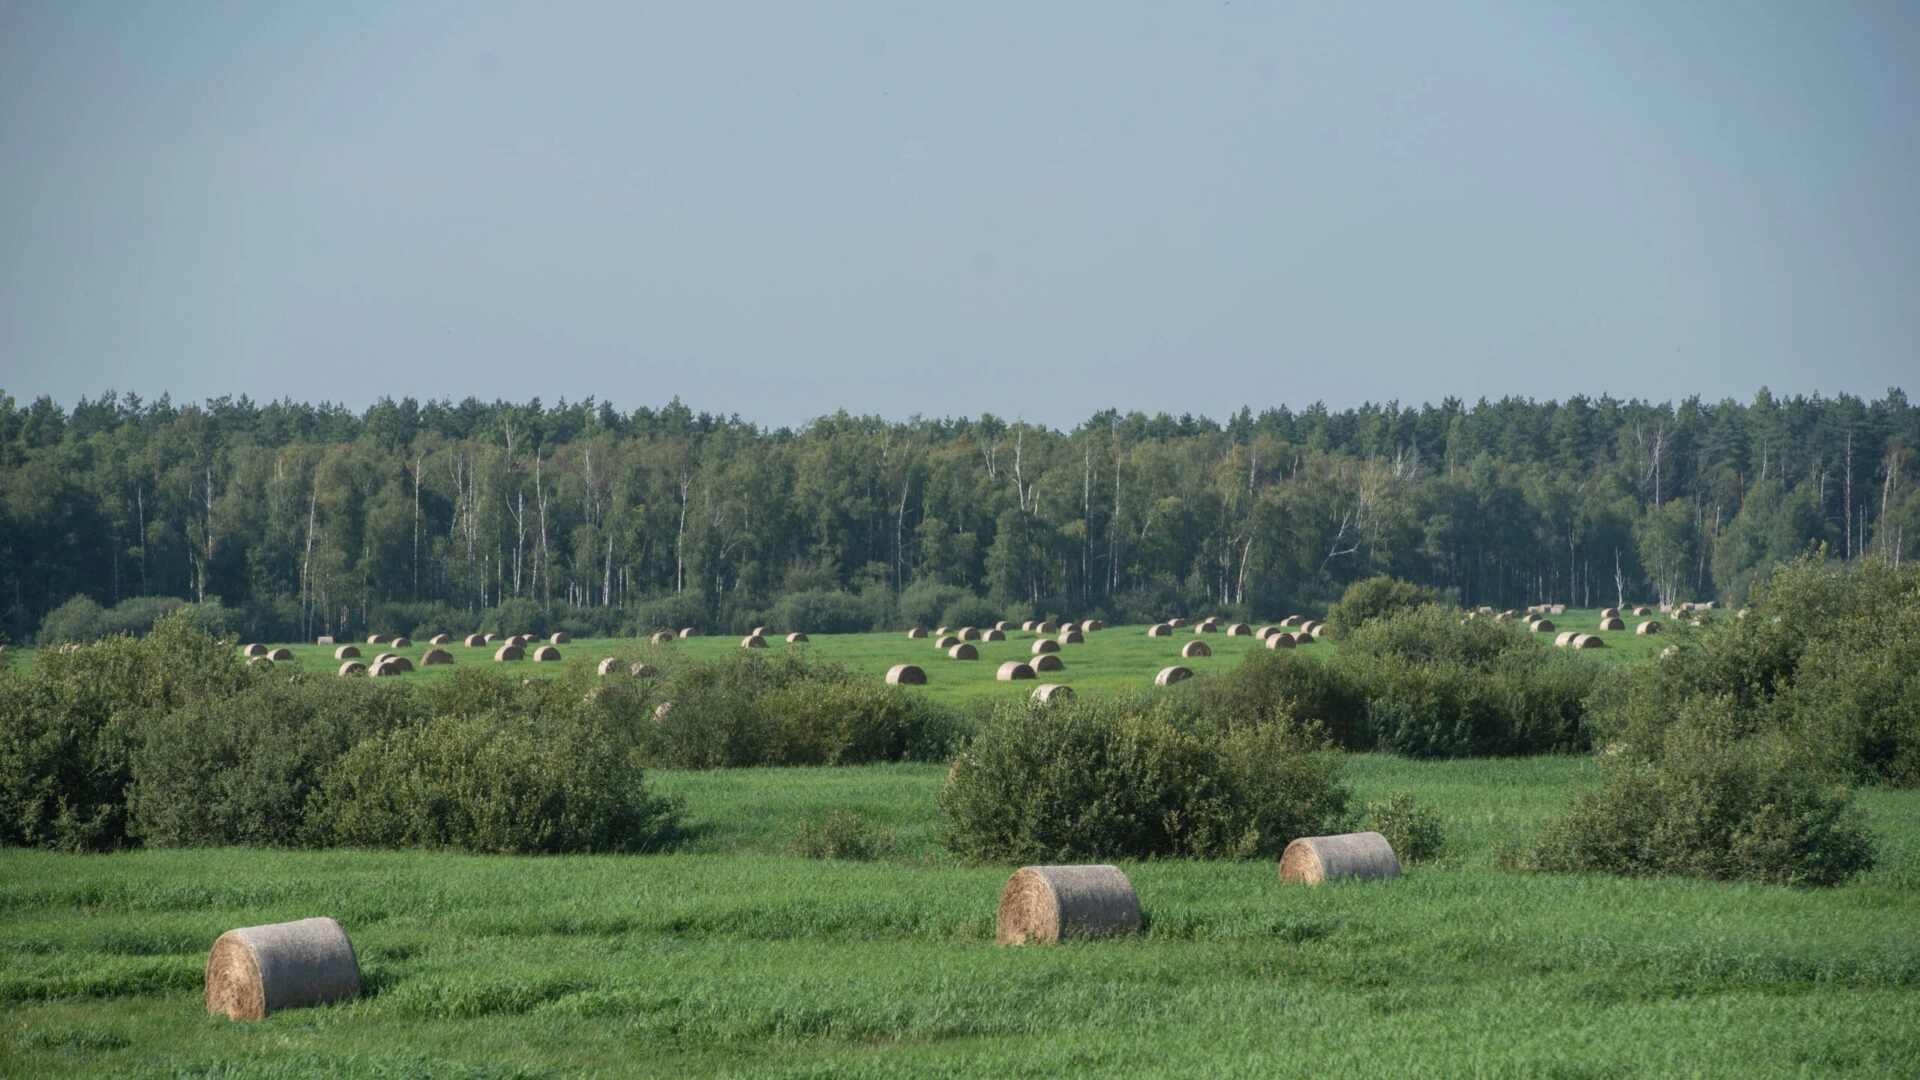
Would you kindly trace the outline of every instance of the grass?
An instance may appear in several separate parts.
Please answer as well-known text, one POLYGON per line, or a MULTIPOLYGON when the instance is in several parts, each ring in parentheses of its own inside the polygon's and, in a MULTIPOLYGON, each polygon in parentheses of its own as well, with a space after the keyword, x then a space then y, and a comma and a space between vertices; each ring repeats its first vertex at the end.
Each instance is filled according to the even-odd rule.
POLYGON ((1549 815, 1590 766, 1569 758, 1421 762, 1368 754, 1350 759, 1357 803, 1403 788, 1443 812, 1454 851, 1391 883, 1281 889, 1271 863, 1127 863, 1149 924, 1137 939, 1015 950, 992 945, 993 904, 1010 868, 960 866, 940 850, 933 798, 945 770, 916 765, 653 774, 701 826, 680 852, 666 856, 509 858, 422 852, 145 851, 103 857, 0 851, 0 1075, 464 1077, 680 1075, 957 1075, 1915 1076, 1920 1064, 1920 792, 1868 790, 1861 799, 1881 840, 1881 867, 1846 888, 1812 891, 1697 882, 1516 875, 1494 867, 1492 845, 1549 815), (206 948, 225 928, 324 913, 339 918, 353 936, 367 984, 360 1000, 239 1025, 207 1017, 198 995, 206 948), (897 834, 900 860, 873 864, 801 860, 788 854, 799 817, 849 807, 897 834))

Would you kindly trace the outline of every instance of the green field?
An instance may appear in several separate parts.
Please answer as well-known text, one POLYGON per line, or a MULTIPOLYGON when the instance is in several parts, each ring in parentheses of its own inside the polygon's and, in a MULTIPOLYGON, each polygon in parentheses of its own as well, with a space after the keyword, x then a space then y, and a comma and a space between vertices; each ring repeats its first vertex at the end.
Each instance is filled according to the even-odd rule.
POLYGON ((696 831, 680 853, 659 856, 518 858, 415 852, 146 851, 103 857, 0 851, 0 1075, 455 1077, 681 1075, 953 1075, 1914 1076, 1920 1069, 1920 792, 1869 790, 1860 798, 1880 839, 1880 868, 1835 890, 1509 874, 1491 865, 1491 846, 1548 815, 1591 765, 1568 757, 1419 763, 1361 754, 1349 770, 1361 800, 1408 788, 1444 813, 1454 852, 1391 883, 1282 888, 1271 863, 1127 863, 1149 925, 1134 939, 1005 950, 991 943, 995 901, 1009 868, 959 866, 941 851, 932 797, 945 771, 938 764, 653 774, 662 787, 683 794, 696 831), (199 996, 206 949, 225 928, 317 914, 335 915, 353 936, 366 980, 360 1000, 240 1025, 206 1016, 199 996), (898 859, 874 864, 807 861, 788 854, 799 817, 851 806, 897 834, 898 859))
MULTIPOLYGON (((1154 675, 1165 666, 1182 665, 1197 673, 1220 672, 1238 663, 1248 651, 1264 647, 1255 637, 1176 630, 1171 638, 1148 638, 1145 625, 1113 627, 1087 635, 1084 644, 1062 646, 1063 672, 1041 674, 1037 681, 1067 684, 1080 693, 1107 694, 1153 686, 1154 675), (1199 637, 1213 652, 1209 657, 1181 658, 1181 648, 1199 637)), ((769 639, 769 652, 800 647, 880 679, 896 663, 920 665, 929 679, 924 692, 947 702, 1029 694, 1037 682, 1001 683, 995 678, 999 665, 1008 660, 1030 661, 1032 644, 1043 635, 1015 630, 1008 633, 1006 642, 976 642, 978 661, 955 661, 933 647, 933 639, 911 640, 903 633, 811 635, 808 644, 789 646, 779 634, 769 639)), ((493 660, 495 646, 467 648, 457 639, 448 647, 456 664, 423 668, 396 677, 410 679, 442 679, 457 666, 482 665, 534 677, 551 677, 573 664, 595 665, 603 658, 647 659, 666 654, 712 657, 740 649, 740 637, 702 636, 656 646, 644 639, 580 639, 560 647, 561 663, 524 660, 502 663, 493 660)), ((1598 633, 1608 647, 1578 654, 1600 664, 1627 662, 1651 656, 1674 639, 1672 634, 1640 637, 1631 629, 1639 620, 1628 619, 1626 631, 1599 632, 1599 609, 1572 611, 1553 620, 1558 629, 1598 633)), ((287 643, 296 659, 278 664, 306 672, 335 673, 340 665, 331 646, 287 643)), ((430 646, 422 639, 400 650, 354 642, 365 662, 382 652, 396 652, 417 663, 430 646)), ((1333 653, 1339 645, 1324 639, 1300 648, 1311 653, 1333 653)), ((1552 635, 1542 635, 1543 644, 1550 644, 1552 635)))

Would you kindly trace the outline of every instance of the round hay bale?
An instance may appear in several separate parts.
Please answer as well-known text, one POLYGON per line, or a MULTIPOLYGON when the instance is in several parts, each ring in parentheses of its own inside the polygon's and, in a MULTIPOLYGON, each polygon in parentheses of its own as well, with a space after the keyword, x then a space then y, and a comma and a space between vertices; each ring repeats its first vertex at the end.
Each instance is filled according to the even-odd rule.
POLYGON ((1061 624, 1060 632, 1077 631, 1081 629, 1079 623, 1072 621, 1066 621, 1061 624))
POLYGON ((963 641, 979 641, 981 638, 981 633, 977 628, 970 626, 964 626, 957 632, 957 636, 963 641))
POLYGON ((597 673, 602 676, 617 674, 624 666, 618 658, 609 657, 601 661, 597 667, 597 673))
POLYGON ((1161 670, 1155 677, 1155 685, 1162 686, 1169 686, 1192 677, 1193 673, 1190 669, 1180 666, 1172 666, 1161 670))
POLYGON ((484 644, 491 645, 501 640, 499 634, 489 633, 484 635, 483 640, 484 644))
POLYGON ((998 907, 996 940, 1003 945, 1020 945, 1032 942, 1052 943, 1069 938, 1088 938, 1134 932, 1140 927, 1140 909, 1135 891, 1124 873, 1111 865, 1086 865, 1078 866, 1029 866, 1014 873, 1004 888, 998 907))
POLYGON ((261 644, 255 643, 246 646, 243 650, 243 655, 247 657, 265 657, 268 652, 267 647, 261 644))
POLYGON ((1170 637, 1174 628, 1165 623, 1161 623, 1148 627, 1147 636, 1152 637, 1170 637))
POLYGON ((758 626, 753 628, 749 636, 769 637, 773 635, 771 628, 766 626, 758 626))
POLYGON ((336 644, 334 637, 330 635, 323 635, 316 638, 315 645, 330 647, 336 644))
POLYGON ((220 935, 211 949, 205 970, 205 999, 210 1015, 224 1014, 236 1021, 256 1021, 274 1012, 350 999, 358 994, 361 979, 356 957, 347 935, 333 918, 318 917, 284 923, 238 928, 220 935))
POLYGON ((524 650, 519 646, 511 644, 504 644, 494 653, 494 661, 501 662, 518 661, 524 659, 524 650))
POLYGON ((1662 624, 1656 620, 1649 619, 1638 624, 1635 630, 1636 634, 1643 636, 1654 635, 1662 632, 1662 624))
POLYGON ((1312 632, 1298 632, 1293 635, 1296 646, 1303 646, 1315 644, 1319 639, 1321 635, 1321 631, 1317 629, 1312 632))
POLYGON ((1479 614, 1486 615, 1490 615, 1494 614, 1494 609, 1490 606, 1482 605, 1477 610, 1479 614))
POLYGON ((636 661, 630 666, 629 673, 634 678, 652 677, 657 674, 656 669, 644 662, 636 661))
POLYGON ((740 647, 746 649, 763 649, 767 648, 767 642, 763 636, 756 634, 751 634, 742 639, 740 643, 740 647))
POLYGON ((658 645, 671 643, 676 639, 673 632, 662 630, 654 633, 650 639, 652 643, 658 645))
POLYGON ((473 648, 482 648, 487 644, 486 639, 480 635, 469 635, 465 637, 463 642, 466 647, 473 648))
POLYGON ((1644 617, 1653 615, 1653 611, 1650 607, 1643 605, 1633 607, 1632 614, 1636 617, 1644 617))
POLYGON ((290 649, 283 647, 273 649, 265 654, 267 659, 274 661, 288 661, 294 659, 294 655, 290 649))
POLYGON ((1066 700, 1075 697, 1074 692, 1071 687, 1059 684, 1041 684, 1035 688, 1031 695, 1032 700, 1042 703, 1048 703, 1058 700, 1066 700))
POLYGON ((556 662, 562 659, 559 648, 546 644, 535 649, 532 655, 532 659, 537 662, 556 662))
POLYGON ((1012 621, 1002 620, 995 624, 994 629, 1004 633, 1015 629, 1015 625, 1012 621))
POLYGON ((402 673, 396 657, 383 660, 376 660, 368 670, 369 677, 385 677, 396 676, 402 673))
POLYGON ((1225 631, 1228 636, 1251 636, 1253 632, 1251 627, 1243 623, 1232 623, 1227 626, 1225 631))
POLYGON ((265 656, 254 656, 247 659, 246 663, 248 667, 261 667, 264 669, 271 669, 273 665, 273 661, 269 658, 265 656))
POLYGON ((1021 623, 1021 631, 1031 632, 1036 624, 1035 620, 1026 620, 1021 623))
POLYGON ((1058 633, 1059 628, 1056 624, 1046 621, 1041 621, 1036 623, 1034 628, 1035 632, 1043 634, 1053 634, 1058 633))
POLYGON ((1050 653, 1036 656, 1030 662, 1030 666, 1037 672, 1056 672, 1064 669, 1064 664, 1061 658, 1056 654, 1050 653))
POLYGON ((886 683, 893 685, 925 685, 927 681, 925 673, 920 667, 909 664, 900 664, 890 668, 885 678, 886 683))
POLYGON ((340 665, 337 673, 343 677, 347 676, 364 675, 367 671, 366 665, 358 661, 350 660, 340 665))
POLYGON ((1083 622, 1081 628, 1084 633, 1088 633, 1100 631, 1106 629, 1106 625, 1103 621, 1095 619, 1083 622))
POLYGON ((945 637, 952 633, 952 629, 946 626, 939 626, 934 632, 934 637, 945 637))
POLYGON ((429 645, 440 646, 450 644, 451 640, 449 635, 443 633, 434 635, 429 640, 429 645))
POLYGON ((806 633, 797 631, 788 634, 785 639, 788 644, 793 644, 808 643, 810 639, 806 633))
POLYGON ((550 636, 549 643, 553 645, 559 645, 570 644, 570 635, 564 632, 556 632, 550 636))
POLYGON ((1000 665, 996 674, 997 681, 1006 681, 1030 680, 1035 678, 1035 672, 1033 668, 1026 664, 1016 660, 1009 660, 1000 665))
POLYGON ((670 700, 664 701, 655 708, 654 713, 655 722, 657 723, 665 719, 672 709, 674 703, 670 700))
POLYGON ((1193 626, 1193 631, 1196 636, 1212 633, 1216 633, 1220 631, 1220 624, 1210 619, 1201 622, 1193 626))
POLYGON ((1619 631, 1625 629, 1625 622, 1616 616, 1614 617, 1606 617, 1601 620, 1598 628, 1602 631, 1619 631))
POLYGON ((1331 836, 1302 838, 1292 841, 1284 851, 1279 867, 1279 877, 1282 882, 1315 885, 1323 882, 1352 879, 1377 880, 1400 876, 1400 866, 1390 843, 1378 831, 1331 836))
POLYGON ((1206 657, 1211 656, 1211 648, 1203 641, 1195 640, 1187 643, 1182 649, 1180 654, 1183 658, 1206 657))
POLYGON ((1266 648, 1271 649, 1290 649, 1296 646, 1294 635, 1283 632, 1276 632, 1266 637, 1266 648))
POLYGON ((369 636, 366 641, 367 644, 374 645, 386 644, 389 640, 385 635, 375 634, 369 636))
POLYGON ((924 628, 917 627, 910 629, 907 633, 907 638, 915 640, 924 639, 928 637, 928 631, 924 628))
POLYGON ((450 665, 454 663, 454 658, 451 652, 446 649, 435 647, 428 650, 424 653, 420 662, 420 666, 450 665))
POLYGON ((334 658, 337 660, 345 660, 359 657, 361 653, 357 646, 348 644, 337 647, 334 652, 334 658))
POLYGON ((1084 637, 1082 633, 1076 630, 1062 630, 1057 636, 1055 640, 1062 644, 1084 644, 1084 637))
POLYGON ((1552 621, 1543 618, 1536 620, 1530 624, 1530 631, 1538 633, 1555 633, 1556 627, 1552 621))
POLYGON ((1003 642, 1007 640, 1006 633, 998 629, 991 629, 983 632, 981 640, 985 642, 1003 642))
POLYGON ((1554 642, 1556 647, 1564 647, 1570 645, 1575 637, 1579 636, 1576 632, 1568 631, 1558 633, 1554 642))
POLYGON ((1298 615, 1291 615, 1282 621, 1281 627, 1291 628, 1301 626, 1306 620, 1304 616, 1298 615))
POLYGON ((1602 608, 1601 615, 1602 620, 1611 619, 1619 617, 1620 613, 1618 609, 1613 607, 1602 608))
POLYGON ((1059 642, 1052 638, 1042 638, 1033 642, 1030 651, 1035 656, 1052 653, 1057 653, 1061 647, 1059 642))
POLYGON ((380 653, 370 663, 377 664, 397 658, 398 654, 392 653, 380 653))
POLYGON ((1272 625, 1265 625, 1258 627, 1253 633, 1257 640, 1265 641, 1269 636, 1278 631, 1278 628, 1272 625))
POLYGON ((1299 632, 1307 633, 1311 636, 1318 637, 1320 632, 1324 627, 1323 623, 1313 620, 1307 620, 1299 627, 1299 632))
POLYGON ((1188 626, 1188 620, 1181 617, 1174 617, 1165 620, 1165 624, 1175 629, 1184 628, 1188 626))
POLYGON ((678 633, 678 637, 682 639, 687 639, 699 636, 699 631, 693 627, 684 627, 678 633))
POLYGON ((972 661, 978 659, 978 650, 972 643, 960 642, 949 648, 947 654, 950 659, 957 660, 972 661))
POLYGON ((1605 644, 1604 640, 1594 635, 1581 633, 1576 635, 1570 644, 1575 649, 1592 649, 1603 648, 1605 644))
POLYGON ((939 650, 945 651, 961 643, 961 641, 957 636, 950 634, 940 636, 935 640, 934 647, 939 650))
POLYGON ((407 648, 411 646, 411 640, 404 636, 399 636, 392 639, 389 643, 392 647, 399 648, 407 648))

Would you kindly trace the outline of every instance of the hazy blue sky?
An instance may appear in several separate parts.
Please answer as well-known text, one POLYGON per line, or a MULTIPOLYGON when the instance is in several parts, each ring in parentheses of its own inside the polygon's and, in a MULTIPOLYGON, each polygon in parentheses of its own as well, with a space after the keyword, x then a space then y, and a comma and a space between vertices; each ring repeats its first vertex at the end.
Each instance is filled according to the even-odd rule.
POLYGON ((70 402, 108 388, 194 399, 229 393, 365 404, 381 395, 606 398, 625 408, 669 400, 782 425, 843 407, 893 417, 982 412, 1066 425, 1106 406, 1225 415, 1241 406, 1608 392, 1652 398, 1910 389, 1920 368, 1920 3, 1886 2, 1270 3, 421 3, 0 0, 0 389, 70 402))

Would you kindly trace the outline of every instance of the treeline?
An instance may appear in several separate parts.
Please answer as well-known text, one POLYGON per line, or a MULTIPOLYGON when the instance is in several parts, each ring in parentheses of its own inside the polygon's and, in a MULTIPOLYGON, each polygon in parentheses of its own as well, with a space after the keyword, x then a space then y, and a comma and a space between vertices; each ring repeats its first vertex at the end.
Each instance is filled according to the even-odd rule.
POLYGON ((191 601, 206 619, 257 640, 491 627, 607 634, 679 624, 727 631, 760 621, 830 633, 940 620, 950 611, 1128 620, 1180 611, 1274 615, 1321 608, 1353 581, 1386 572, 1464 604, 1601 603, 1650 599, 1739 601, 1765 568, 1821 543, 1835 556, 1903 561, 1920 545, 1920 415, 1897 389, 1872 402, 1848 396, 1776 399, 1763 389, 1752 402, 1522 401, 1241 411, 1227 421, 1106 411, 1067 431, 994 418, 889 421, 836 413, 793 431, 668 405, 624 413, 605 403, 382 401, 360 414, 339 406, 224 398, 189 406, 110 393, 72 406, 0 396, 0 599, 6 635, 27 642, 47 628, 71 637, 153 621, 156 596, 191 601))

